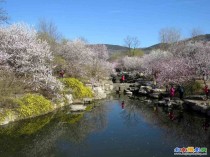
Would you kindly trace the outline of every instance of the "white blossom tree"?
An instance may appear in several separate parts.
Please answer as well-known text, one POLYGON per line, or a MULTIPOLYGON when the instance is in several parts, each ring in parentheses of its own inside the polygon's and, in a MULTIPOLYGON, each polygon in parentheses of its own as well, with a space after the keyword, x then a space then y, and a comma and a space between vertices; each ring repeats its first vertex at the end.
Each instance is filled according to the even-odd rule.
POLYGON ((51 62, 53 58, 52 54, 49 50, 48 44, 37 39, 37 32, 31 27, 25 24, 14 24, 7 27, 0 27, 0 39, 1 37, 0 46, 0 60, 3 60, 3 63, 7 63, 10 68, 15 73, 16 77, 20 78, 27 84, 35 90, 41 89, 48 89, 54 91, 57 89, 62 89, 61 83, 52 75, 52 71, 51 62))
POLYGON ((124 56, 126 57, 122 58, 120 62, 121 62, 121 66, 128 71, 137 70, 141 70, 142 64, 143 62, 141 58, 139 57, 134 57, 124 56))
POLYGON ((60 53, 61 56, 66 59, 68 65, 66 71, 71 77, 75 77, 91 79, 95 78, 96 79, 102 78, 109 75, 112 68, 112 64, 107 61, 108 57, 108 52, 106 46, 102 45, 89 45, 84 42, 84 41, 78 39, 76 40, 66 42, 68 43, 63 44, 60 53))
POLYGON ((146 76, 152 76, 153 78, 154 83, 156 86, 156 81, 158 78, 160 71, 161 73, 162 67, 162 63, 164 63, 166 59, 170 59, 172 56, 172 54, 166 51, 164 51, 157 49, 159 50, 154 50, 150 53, 146 55, 143 56, 142 61, 143 61, 142 68, 146 76))

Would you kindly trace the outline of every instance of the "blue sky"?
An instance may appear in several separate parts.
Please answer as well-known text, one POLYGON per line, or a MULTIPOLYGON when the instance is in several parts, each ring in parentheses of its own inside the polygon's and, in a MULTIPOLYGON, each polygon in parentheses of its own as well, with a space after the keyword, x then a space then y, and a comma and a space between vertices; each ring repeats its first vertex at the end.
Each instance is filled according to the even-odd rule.
POLYGON ((194 28, 200 28, 203 33, 210 33, 210 0, 20 0, 6 0, 6 2, 0 5, 9 13, 11 23, 20 22, 24 22, 36 26, 40 18, 41 19, 45 19, 54 22, 65 38, 72 39, 79 37, 84 37, 91 43, 98 43, 124 45, 123 39, 127 36, 137 36, 141 43, 140 47, 150 46, 159 42, 159 36, 158 36, 160 29, 167 27, 174 27, 181 30, 183 38, 186 38, 190 36, 190 31, 194 28))

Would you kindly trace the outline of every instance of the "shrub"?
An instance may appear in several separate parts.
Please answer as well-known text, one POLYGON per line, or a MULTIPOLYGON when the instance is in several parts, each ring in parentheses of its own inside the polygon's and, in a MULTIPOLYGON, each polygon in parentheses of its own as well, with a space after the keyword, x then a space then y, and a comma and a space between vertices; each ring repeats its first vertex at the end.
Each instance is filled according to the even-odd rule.
POLYGON ((31 117, 43 114, 49 112, 47 111, 51 111, 53 108, 51 101, 47 100, 47 99, 40 95, 34 94, 26 94, 26 95, 20 98, 15 100, 19 107, 18 106, 17 111, 20 115, 20 117, 31 117))
POLYGON ((63 83, 64 83, 66 88, 71 88, 72 92, 73 98, 78 99, 76 98, 92 97, 93 97, 93 94, 90 88, 84 86, 84 84, 75 78, 64 78, 63 80, 62 78, 63 83))
POLYGON ((202 93, 202 86, 200 82, 196 81, 192 81, 190 82, 184 86, 185 91, 185 95, 199 94, 202 93))

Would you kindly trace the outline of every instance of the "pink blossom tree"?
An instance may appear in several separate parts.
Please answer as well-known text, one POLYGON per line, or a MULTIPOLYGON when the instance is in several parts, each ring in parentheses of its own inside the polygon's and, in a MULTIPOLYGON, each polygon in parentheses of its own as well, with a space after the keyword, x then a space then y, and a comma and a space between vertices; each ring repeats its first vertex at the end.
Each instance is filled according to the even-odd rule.
POLYGON ((172 58, 173 55, 170 53, 166 51, 158 50, 153 50, 152 52, 148 54, 143 56, 142 61, 143 61, 142 65, 142 69, 144 72, 146 76, 152 76, 153 78, 154 83, 156 86, 156 81, 158 78, 160 71, 161 73, 163 62, 164 64, 165 60, 167 60, 171 58, 172 58))

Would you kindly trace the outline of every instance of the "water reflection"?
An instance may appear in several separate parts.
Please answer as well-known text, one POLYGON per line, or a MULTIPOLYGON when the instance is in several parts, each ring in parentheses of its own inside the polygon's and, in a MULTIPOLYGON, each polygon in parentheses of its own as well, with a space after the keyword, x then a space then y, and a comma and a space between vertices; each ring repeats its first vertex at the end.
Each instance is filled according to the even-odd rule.
POLYGON ((33 157, 42 156, 55 156, 55 152, 52 150, 56 150, 57 146, 57 139, 64 139, 73 143, 82 143, 89 134, 93 132, 102 131, 107 125, 106 113, 107 114, 106 106, 101 105, 91 111, 91 113, 85 113, 87 114, 82 113, 74 115, 68 113, 68 107, 62 110, 57 112, 56 114, 52 114, 45 116, 33 119, 11 124, 0 128, 0 146, 1 144, 0 151, 1 157, 3 156, 7 157, 18 156, 24 157, 23 156, 33 157), (81 119, 76 119, 79 117, 81 119))
POLYGON ((147 103, 140 103, 139 100, 131 100, 127 99, 126 104, 126 110, 123 114, 122 118, 124 119, 126 125, 138 125, 138 119, 139 115, 145 122, 157 127, 160 128, 164 129, 164 135, 166 139, 172 137, 176 139, 182 143, 182 146, 203 146, 210 147, 210 142, 209 119, 208 117, 204 117, 197 115, 192 115, 192 113, 185 113, 184 114, 182 110, 173 110, 169 108, 165 107, 159 107, 151 103, 145 104, 147 103))
POLYGON ((121 95, 120 98, 116 95, 108 101, 100 101, 95 104, 95 108, 90 112, 74 114, 70 113, 68 107, 64 108, 57 112, 41 117, 7 125, 0 128, 0 151, 1 157, 8 157, 19 156, 23 157, 54 156, 95 156, 98 152, 98 156, 152 156, 154 155, 164 157, 168 157, 171 152, 176 146, 181 147, 193 146, 206 147, 210 148, 210 141, 209 118, 190 114, 192 113, 186 113, 181 110, 172 110, 168 108, 155 105, 154 103, 143 98, 139 100, 133 100, 121 95), (162 154, 158 154, 157 150, 162 150, 162 154), (169 153, 164 155, 164 150, 169 153), (174 114, 171 118, 169 114, 174 114), (151 147, 154 151, 150 152, 151 147), (112 99, 117 98, 117 100, 112 99))

